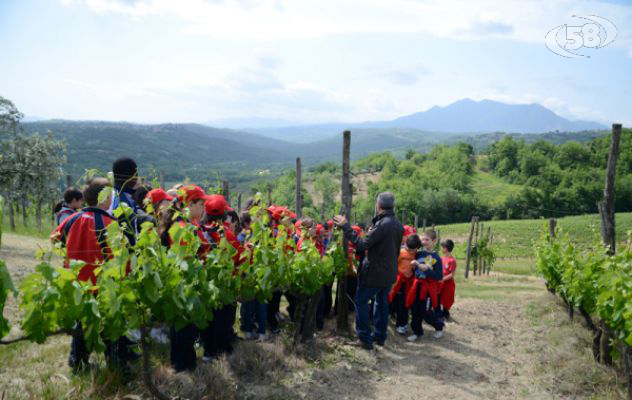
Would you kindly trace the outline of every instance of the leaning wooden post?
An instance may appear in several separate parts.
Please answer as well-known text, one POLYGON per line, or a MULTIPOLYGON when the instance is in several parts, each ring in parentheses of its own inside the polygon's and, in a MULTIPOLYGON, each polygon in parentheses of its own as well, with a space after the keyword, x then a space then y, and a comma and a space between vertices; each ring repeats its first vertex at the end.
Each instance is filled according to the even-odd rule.
POLYGON ((222 194, 225 198, 227 203, 230 203, 229 180, 223 180, 222 185, 222 194))
POLYGON ((425 233, 426 227, 426 218, 424 218, 423 221, 423 227, 422 231, 424 231, 425 233))
POLYGON ((268 206, 272 205, 272 204, 271 187, 268 187, 267 190, 267 204, 268 206))
POLYGON ((159 180, 160 188, 164 189, 165 187, 165 178, 164 173, 165 172, 161 171, 159 173, 159 180))
POLYGON ((418 230, 419 226, 418 221, 419 223, 418 219, 418 215, 416 213, 414 216, 414 226, 415 230, 418 230))
MULTIPOLYGON (((615 188, 616 166, 619 150, 619 146, 622 126, 619 124, 613 124, 611 142, 609 150, 606 176, 603 201, 598 204, 601 217, 602 239, 609 255, 614 255, 616 250, 615 221, 615 188)), ((602 332, 600 342, 599 361, 607 365, 612 365, 611 351, 612 351, 611 345, 612 333, 609 327, 602 321, 599 324, 602 332)))
POLYGON ((240 192, 237 197, 237 207, 238 213, 241 213, 242 209, 242 193, 240 192))
MULTIPOLYGON (((344 215, 349 220, 351 215, 352 199, 352 189, 350 175, 350 155, 351 135, 351 131, 343 131, 342 175, 341 184, 341 197, 344 215)), ((337 303, 337 308, 336 329, 339 334, 345 333, 349 331, 348 316, 347 279, 346 273, 337 277, 337 285, 336 289, 337 303)), ((348 248, 348 243, 343 235, 342 242, 343 248, 346 252, 348 248)))
POLYGON ((469 274, 470 265, 471 253, 471 248, 472 240, 474 232, 474 227, 477 217, 473 215, 471 222, 470 230, 467 247, 466 256, 465 278, 468 278, 469 274))
POLYGON ((66 177, 66 188, 68 188, 72 186, 73 186, 72 183, 72 176, 69 174, 67 174, 66 177))
POLYGON ((296 181, 295 206, 296 210, 297 218, 302 218, 302 180, 301 182, 302 176, 301 159, 299 156, 296 160, 296 181))

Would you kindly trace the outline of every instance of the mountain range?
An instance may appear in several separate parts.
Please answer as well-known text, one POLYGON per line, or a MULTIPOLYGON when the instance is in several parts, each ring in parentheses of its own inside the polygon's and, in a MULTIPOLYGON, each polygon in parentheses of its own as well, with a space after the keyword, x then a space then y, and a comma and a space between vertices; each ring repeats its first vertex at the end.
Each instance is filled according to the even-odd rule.
POLYGON ((396 128, 417 130, 436 133, 444 133, 475 134, 496 132, 519 133, 539 133, 559 131, 570 132, 606 129, 606 125, 589 121, 571 121, 538 104, 510 104, 489 100, 476 101, 469 99, 462 99, 444 107, 434 106, 426 111, 414 113, 391 120, 353 123, 330 123, 295 125, 287 126, 287 121, 270 119, 251 118, 218 120, 210 123, 215 126, 243 130, 283 140, 299 143, 306 143, 333 136, 345 129, 389 129, 396 128))

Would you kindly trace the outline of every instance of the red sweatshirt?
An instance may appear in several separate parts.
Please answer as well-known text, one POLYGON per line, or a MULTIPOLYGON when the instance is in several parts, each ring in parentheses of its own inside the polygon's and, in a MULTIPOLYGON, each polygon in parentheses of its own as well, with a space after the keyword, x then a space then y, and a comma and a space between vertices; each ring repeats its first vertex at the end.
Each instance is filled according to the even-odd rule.
POLYGON ((106 241, 106 227, 115 219, 104 210, 94 207, 87 207, 67 218, 54 230, 53 235, 54 239, 64 242, 67 250, 64 266, 68 268, 71 260, 77 260, 84 261, 85 265, 80 270, 78 277, 79 281, 86 281, 90 279, 93 285, 96 284, 96 277, 94 273, 95 268, 102 264, 106 257, 111 257, 111 253, 106 241))

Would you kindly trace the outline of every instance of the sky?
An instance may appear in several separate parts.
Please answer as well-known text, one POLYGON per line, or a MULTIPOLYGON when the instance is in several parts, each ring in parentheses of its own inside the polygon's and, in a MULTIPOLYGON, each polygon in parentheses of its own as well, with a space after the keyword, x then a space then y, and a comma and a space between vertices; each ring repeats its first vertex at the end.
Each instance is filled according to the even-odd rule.
POLYGON ((206 122, 229 118, 264 118, 298 123, 347 122, 390 119, 450 103, 464 98, 497 100, 509 103, 540 103, 566 118, 632 125, 632 1, 379 0, 0 0, 0 96, 10 99, 27 117, 155 123, 170 122, 206 122), (545 46, 545 34, 561 25, 578 26, 591 22, 572 15, 596 15, 610 20, 617 28, 617 38, 604 48, 581 48, 575 52, 591 58, 567 58, 556 55, 545 46))

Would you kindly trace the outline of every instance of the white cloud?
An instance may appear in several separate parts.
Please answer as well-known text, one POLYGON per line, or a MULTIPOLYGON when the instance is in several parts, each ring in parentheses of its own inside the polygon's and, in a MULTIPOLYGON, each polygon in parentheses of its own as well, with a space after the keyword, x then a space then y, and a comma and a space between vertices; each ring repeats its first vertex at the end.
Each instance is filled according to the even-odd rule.
MULTIPOLYGON (((333 34, 365 32, 370 33, 404 33, 417 32, 463 40, 474 40, 493 36, 528 42, 542 42, 544 36, 550 29, 563 23, 569 23, 573 14, 600 14, 622 23, 632 18, 632 7, 619 4, 601 3, 591 0, 532 1, 472 0, 443 1, 439 0, 418 1, 408 0, 222 0, 213 1, 191 0, 83 0, 88 7, 98 13, 116 13, 138 18, 160 15, 174 16, 188 23, 187 32, 216 38, 265 40, 316 37, 333 34)), ((61 0, 64 4, 70 0, 61 0)))

